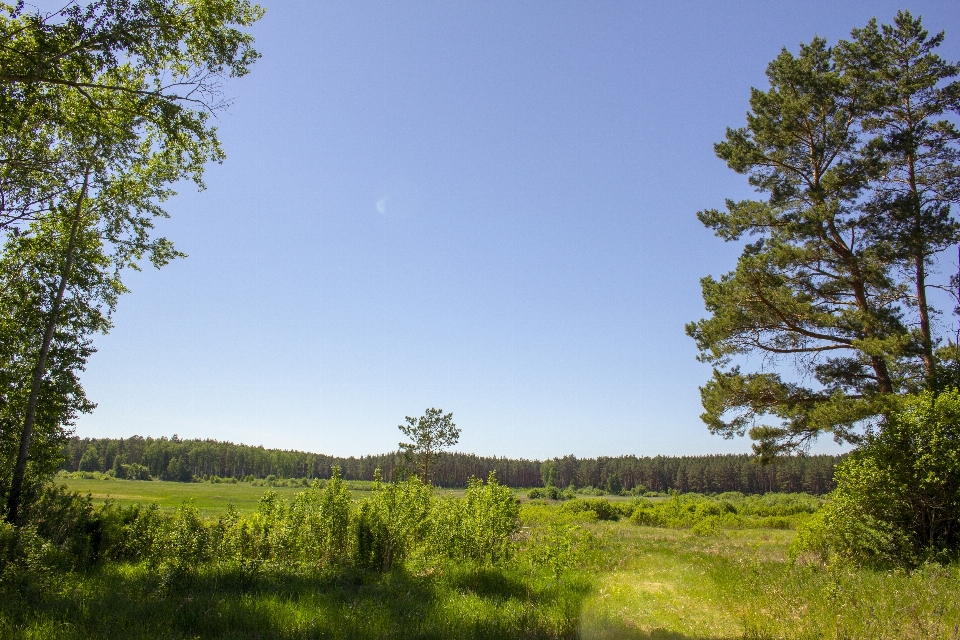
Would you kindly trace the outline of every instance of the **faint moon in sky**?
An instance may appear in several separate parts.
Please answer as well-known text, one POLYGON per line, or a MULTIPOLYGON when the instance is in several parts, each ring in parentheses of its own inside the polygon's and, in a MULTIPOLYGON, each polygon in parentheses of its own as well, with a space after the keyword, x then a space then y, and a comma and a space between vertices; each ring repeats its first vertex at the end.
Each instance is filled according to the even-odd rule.
POLYGON ((418 214, 421 208, 421 193, 416 184, 407 179, 394 177, 379 184, 376 190, 372 192, 376 210, 381 219, 394 222, 406 220, 418 214))

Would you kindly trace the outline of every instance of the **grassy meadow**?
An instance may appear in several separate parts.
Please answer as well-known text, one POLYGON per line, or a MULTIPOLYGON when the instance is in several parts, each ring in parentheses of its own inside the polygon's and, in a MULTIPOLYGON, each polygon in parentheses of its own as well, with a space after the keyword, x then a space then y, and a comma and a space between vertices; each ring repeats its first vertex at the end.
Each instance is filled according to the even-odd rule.
MULTIPOLYGON (((155 502, 162 510, 173 511, 185 501, 193 500, 204 516, 218 516, 225 512, 229 505, 233 505, 240 513, 249 513, 253 511, 266 491, 272 491, 289 500, 303 490, 305 486, 267 486, 241 482, 235 484, 202 482, 193 483, 158 481, 121 480, 104 476, 97 478, 87 478, 75 477, 71 474, 61 474, 54 480, 69 490, 85 496, 89 495, 96 505, 110 499, 119 505, 127 506, 135 504, 148 505, 155 502)), ((369 482, 348 482, 348 488, 355 497, 369 492, 369 482)))
MULTIPOLYGON (((927 566, 912 572, 881 572, 846 566, 825 567, 811 562, 789 563, 787 551, 800 515, 772 528, 749 523, 733 527, 641 526, 638 519, 598 520, 594 513, 576 512, 555 502, 525 501, 514 555, 507 562, 489 564, 453 559, 442 562, 415 555, 385 574, 352 569, 299 571, 279 563, 249 561, 209 563, 187 569, 161 562, 111 562, 47 578, 42 588, 27 582, 20 599, 0 602, 0 637, 37 638, 546 638, 634 638, 670 640, 764 638, 960 638, 960 567, 927 566)), ((168 506, 189 497, 210 514, 223 512, 228 501, 247 511, 268 487, 67 479, 69 488, 118 501, 156 500, 168 506)), ((370 494, 354 487, 352 494, 370 494)))
MULTIPOLYGON (((304 490, 305 486, 271 486, 241 482, 235 484, 202 482, 187 483, 155 480, 148 481, 132 480, 122 480, 99 474, 93 478, 75 477, 81 474, 60 474, 54 480, 69 490, 91 498, 96 505, 111 500, 119 505, 127 506, 135 504, 148 505, 155 502, 162 510, 173 511, 185 501, 193 500, 204 516, 214 517, 223 514, 231 504, 241 513, 252 513, 265 492, 272 491, 285 498, 291 499, 298 493, 304 490)), ((347 487, 354 498, 368 495, 372 486, 371 481, 347 481, 347 487)), ((464 491, 460 489, 437 489, 438 494, 445 496, 462 496, 464 491)), ((629 497, 615 496, 604 496, 608 500, 616 502, 629 501, 629 497)), ((525 491, 515 493, 521 502, 529 502, 525 491)))

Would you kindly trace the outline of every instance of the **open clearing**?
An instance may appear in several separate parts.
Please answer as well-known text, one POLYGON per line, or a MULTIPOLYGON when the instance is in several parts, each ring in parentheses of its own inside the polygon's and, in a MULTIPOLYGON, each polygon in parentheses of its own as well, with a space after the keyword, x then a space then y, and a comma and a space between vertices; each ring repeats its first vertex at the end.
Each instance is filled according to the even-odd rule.
MULTIPOLYGON (((109 499, 123 506, 138 504, 147 505, 156 502, 161 509, 172 510, 178 507, 185 501, 194 500, 204 516, 213 517, 220 515, 232 504, 240 513, 251 513, 266 492, 272 491, 289 500, 306 487, 259 486, 248 483, 193 483, 158 481, 119 480, 114 478, 100 479, 77 478, 61 475, 56 478, 56 482, 63 485, 69 490, 91 498, 97 504, 109 499)), ((367 494, 371 483, 349 482, 348 486, 354 498, 367 494)))
POLYGON ((273 491, 289 499, 304 488, 253 486, 247 483, 228 484, 167 482, 161 481, 107 480, 60 477, 55 480, 71 491, 90 496, 96 504, 108 499, 124 506, 139 504, 147 505, 156 502, 161 509, 171 510, 179 506, 185 501, 194 500, 204 516, 216 516, 224 512, 231 503, 241 512, 252 512, 265 491, 273 491))
MULTIPOLYGON (((523 508, 523 532, 515 559, 496 567, 453 561, 437 565, 412 559, 401 568, 381 575, 353 570, 306 573, 281 566, 238 564, 199 566, 187 574, 147 563, 113 563, 64 576, 57 587, 18 606, 0 604, 0 636, 48 638, 381 638, 633 638, 671 640, 719 640, 775 638, 960 638, 960 567, 930 565, 909 573, 788 563, 787 551, 794 530, 751 528, 722 530, 703 537, 689 530, 636 526, 625 519, 615 522, 570 519, 551 504, 523 508), (562 570, 554 571, 551 563, 554 552, 568 556, 562 570)), ((65 479, 64 485, 100 500, 109 497, 123 503, 155 501, 168 509, 191 497, 209 516, 223 513, 228 502, 249 513, 268 486, 65 479)), ((276 487, 275 492, 289 499, 298 489, 276 487)), ((354 497, 370 493, 354 488, 354 497)))
MULTIPOLYGON (((91 498, 97 504, 109 499, 123 506, 138 504, 149 505, 155 501, 161 509, 172 510, 178 507, 185 501, 194 500, 204 516, 213 517, 220 515, 232 504, 240 513, 250 513, 255 509, 258 502, 267 491, 272 491, 287 499, 291 499, 306 487, 264 486, 241 482, 235 483, 191 483, 160 481, 119 480, 114 478, 90 479, 59 475, 55 480, 69 490, 91 498)), ((355 499, 369 494, 372 483, 368 481, 346 481, 351 494, 355 499)), ((461 497, 465 491, 461 489, 437 489, 438 494, 461 497)), ((625 501, 631 498, 615 496, 605 496, 609 501, 625 501)), ((523 503, 528 502, 525 490, 517 492, 517 496, 523 503)))

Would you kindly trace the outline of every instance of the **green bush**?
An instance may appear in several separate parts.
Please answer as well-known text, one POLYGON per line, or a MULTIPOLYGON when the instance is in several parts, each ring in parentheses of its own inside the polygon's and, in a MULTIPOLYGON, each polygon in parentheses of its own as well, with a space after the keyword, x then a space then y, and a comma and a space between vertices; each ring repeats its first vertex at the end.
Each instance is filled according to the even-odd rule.
POLYGON ((29 567, 34 574, 56 566, 60 575, 66 570, 81 568, 106 561, 147 561, 159 575, 161 590, 173 589, 204 565, 223 563, 244 571, 267 569, 323 570, 352 568, 380 572, 390 571, 409 559, 431 561, 441 558, 468 559, 487 565, 502 563, 513 555, 519 530, 519 502, 509 488, 499 485, 492 473, 486 484, 472 478, 463 498, 438 499, 416 476, 404 482, 384 484, 378 471, 368 496, 354 503, 337 467, 329 481, 317 482, 288 501, 270 490, 261 498, 254 513, 246 517, 231 506, 219 519, 204 518, 194 502, 186 502, 172 514, 163 514, 157 505, 120 507, 109 501, 95 508, 90 498, 67 492, 63 485, 52 485, 24 512, 30 524, 21 528, 6 527, 0 531, 0 573, 13 571, 11 579, 28 579, 30 575, 12 567, 29 567))
POLYGON ((822 504, 822 499, 806 494, 795 494, 771 493, 760 495, 744 496, 736 492, 730 492, 716 496, 717 500, 728 502, 733 505, 739 515, 747 517, 774 517, 787 518, 816 512, 822 504))
MULTIPOLYGON (((758 527, 784 529, 792 527, 819 509, 822 500, 806 494, 768 494, 761 496, 745 496, 739 493, 731 492, 712 497, 696 494, 673 494, 669 500, 654 500, 638 499, 628 504, 632 511, 630 518, 633 523, 647 526, 681 528, 694 528, 702 521, 712 518, 724 528, 758 527)), ((712 523, 703 527, 714 527, 712 523)))
POLYGON ((360 568, 377 571, 387 571, 403 562, 417 542, 428 539, 428 516, 431 510, 431 490, 415 476, 403 482, 386 484, 379 482, 379 471, 370 497, 361 499, 357 504, 355 562, 360 568))
POLYGON ((571 489, 562 490, 553 485, 549 485, 543 488, 535 488, 530 490, 527 494, 528 498, 533 499, 568 500, 576 498, 576 492, 571 489))
MULTIPOLYGON (((320 556, 328 561, 339 562, 347 562, 352 550, 352 520, 353 504, 347 487, 341 477, 339 466, 333 466, 331 479, 321 487, 317 483, 311 493, 319 496, 319 512, 314 519, 306 515, 308 511, 305 506, 303 519, 306 526, 320 532, 319 547, 320 556)), ((300 513, 296 507, 294 513, 300 513)), ((308 492, 299 495, 305 496, 308 492)))
POLYGON ((951 389, 938 395, 928 391, 904 399, 897 411, 892 412, 876 433, 869 434, 862 446, 837 467, 835 474, 837 486, 823 510, 801 527, 792 550, 794 557, 809 551, 828 561, 832 557, 868 565, 914 565, 924 560, 941 558, 956 554, 960 545, 960 392, 951 389))
POLYGON ((520 505, 510 489, 498 483, 492 471, 485 486, 478 478, 470 478, 464 499, 436 500, 433 506, 433 553, 454 558, 469 558, 477 562, 491 564, 509 558, 513 550, 512 538, 520 528, 520 505))
POLYGON ((660 527, 687 528, 694 526, 699 520, 709 516, 718 516, 726 512, 732 511, 728 502, 717 501, 698 494, 674 494, 669 500, 661 501, 651 501, 645 500, 638 503, 631 515, 631 521, 637 524, 660 527))
POLYGON ((36 527, 32 525, 15 527, 4 520, 0 520, 0 597, 12 600, 22 599, 30 595, 48 591, 54 586, 57 575, 69 567, 71 559, 37 533, 36 527))
POLYGON ((617 521, 621 516, 621 512, 609 500, 601 499, 584 499, 576 498, 560 506, 558 512, 562 514, 571 513, 576 513, 593 512, 599 520, 617 521))
POLYGON ((560 577, 563 573, 581 564, 597 544, 596 538, 587 530, 578 525, 560 520, 535 528, 526 543, 523 556, 533 567, 548 567, 556 577, 560 577))
POLYGON ((158 552, 157 545, 167 533, 167 518, 161 515, 159 508, 155 503, 149 506, 134 505, 125 508, 107 504, 98 509, 97 514, 101 521, 102 539, 101 537, 102 550, 99 557, 114 560, 134 560, 154 559, 158 552))
POLYGON ((169 532, 159 549, 158 557, 163 561, 186 567, 191 567, 210 558, 214 550, 211 533, 194 501, 192 500, 183 504, 176 511, 169 524, 169 532))
POLYGON ((115 476, 119 478, 134 480, 151 480, 149 470, 146 466, 139 464, 121 464, 119 467, 120 471, 115 476))
POLYGON ((700 519, 692 526, 691 530, 694 535, 705 537, 721 535, 724 525, 724 520, 718 515, 709 515, 700 519))

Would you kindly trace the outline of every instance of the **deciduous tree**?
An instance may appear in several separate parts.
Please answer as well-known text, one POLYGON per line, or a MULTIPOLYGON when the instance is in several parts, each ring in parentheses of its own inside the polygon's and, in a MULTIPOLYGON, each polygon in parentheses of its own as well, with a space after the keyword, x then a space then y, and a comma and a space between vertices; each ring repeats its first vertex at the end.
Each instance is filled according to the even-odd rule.
MULTIPOLYGON (((42 159, 0 164, 7 172, 0 181, 7 208, 0 223, 7 236, 2 255, 5 341, 3 422, 5 443, 18 442, 0 486, 6 492, 7 520, 17 522, 30 460, 37 461, 37 444, 60 439, 78 412, 91 410, 77 377, 92 349, 91 336, 110 329, 110 316, 124 288, 120 276, 125 268, 136 268, 144 257, 158 268, 179 255, 167 239, 151 237, 154 218, 167 216, 161 203, 173 194, 169 185, 190 178, 201 187, 204 164, 224 157, 207 116, 216 105, 203 100, 225 69, 240 76, 257 56, 249 47, 251 38, 234 29, 233 23, 247 24, 259 16, 259 8, 233 0, 205 0, 194 3, 106 0, 81 11, 75 6, 59 13, 64 23, 51 26, 41 16, 23 16, 8 7, 0 38, 6 37, 9 50, 0 56, 0 116, 12 103, 28 115, 14 124, 28 123, 43 140, 42 159), (141 14, 150 16, 132 32, 103 28, 141 14), (15 63, 43 60, 24 72, 15 63)), ((0 137, 14 150, 24 132, 0 124, 0 137)), ((37 479, 50 470, 33 465, 37 479)))
POLYGON ((224 77, 245 75, 259 54, 252 48, 253 37, 237 28, 251 25, 264 11, 247 0, 95 0, 86 5, 67 3, 62 9, 51 12, 26 11, 22 2, 15 5, 0 3, 0 229, 27 222, 46 210, 50 196, 62 193, 64 179, 60 170, 72 171, 57 152, 58 127, 73 120, 75 95, 80 95, 94 107, 104 112, 120 107, 135 110, 139 117, 162 129, 176 129, 190 136, 210 132, 209 116, 229 103, 221 96, 224 77), (117 103, 109 97, 121 93, 127 99, 117 103))

